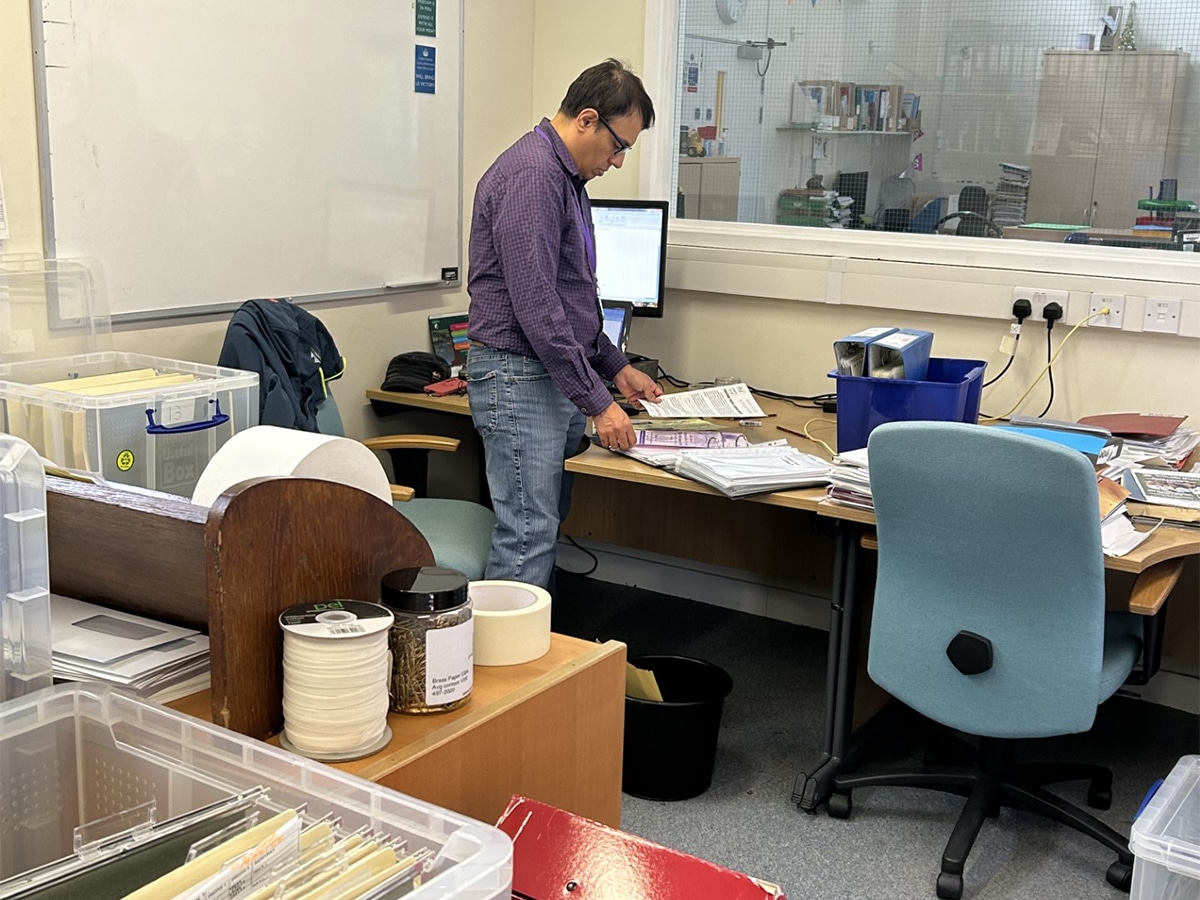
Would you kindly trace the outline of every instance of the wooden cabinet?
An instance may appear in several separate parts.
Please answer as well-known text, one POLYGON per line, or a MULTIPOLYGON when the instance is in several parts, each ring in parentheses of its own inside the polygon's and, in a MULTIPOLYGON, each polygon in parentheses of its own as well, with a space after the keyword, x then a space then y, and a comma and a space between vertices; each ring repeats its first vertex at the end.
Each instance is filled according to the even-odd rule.
POLYGON ((681 157, 679 161, 678 187, 684 198, 682 218, 724 221, 738 221, 738 200, 740 181, 740 157, 681 157))
POLYGON ((1027 221, 1090 225, 1106 228, 1130 228, 1136 223, 1138 200, 1148 197, 1151 188, 1157 193, 1160 179, 1176 177, 1182 132, 1188 53, 1161 51, 1046 51, 1034 131, 1027 221))

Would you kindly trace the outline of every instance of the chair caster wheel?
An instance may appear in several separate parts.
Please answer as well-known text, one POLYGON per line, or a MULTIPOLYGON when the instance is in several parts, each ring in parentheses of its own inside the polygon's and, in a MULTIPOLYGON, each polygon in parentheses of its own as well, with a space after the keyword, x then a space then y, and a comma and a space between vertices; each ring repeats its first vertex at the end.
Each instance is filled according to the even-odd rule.
POLYGON ((828 815, 833 818, 846 819, 850 817, 852 810, 852 799, 849 793, 840 793, 834 792, 829 797, 827 801, 827 807, 828 815))
POLYGON ((1118 860, 1110 865, 1106 873, 1106 879, 1110 885, 1126 893, 1130 893, 1132 881, 1132 867, 1118 860))
POLYGON ((1094 786, 1089 786, 1087 797, 1087 803, 1089 807, 1099 810, 1107 810, 1111 807, 1112 797, 1111 787, 1094 786))
POLYGON ((938 875, 936 886, 936 896, 942 900, 960 900, 963 890, 963 877, 959 875, 942 872, 938 875))

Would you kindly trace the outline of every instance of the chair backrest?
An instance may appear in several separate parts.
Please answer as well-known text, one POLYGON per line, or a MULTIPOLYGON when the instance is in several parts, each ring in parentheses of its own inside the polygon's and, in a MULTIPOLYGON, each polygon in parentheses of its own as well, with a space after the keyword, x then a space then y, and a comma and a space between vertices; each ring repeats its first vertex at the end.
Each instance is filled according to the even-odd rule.
POLYGON ((1104 638, 1104 581, 1096 471, 1083 454, 1039 439, 962 423, 898 422, 881 425, 870 434, 868 454, 879 541, 879 560, 868 664, 870 677, 904 703, 941 723, 973 734, 1001 737, 1032 737, 1079 732, 1091 726, 1099 700, 1104 638), (964 675, 947 656, 948 645, 964 630, 991 641, 993 656, 990 670, 964 675))
MULTIPOLYGON (((989 216, 989 202, 987 192, 983 187, 976 185, 968 185, 963 187, 959 194, 958 207, 960 211, 974 213, 985 218, 989 216)), ((979 237, 987 236, 988 230, 986 224, 974 215, 960 217, 955 231, 956 235, 964 236, 979 237)))

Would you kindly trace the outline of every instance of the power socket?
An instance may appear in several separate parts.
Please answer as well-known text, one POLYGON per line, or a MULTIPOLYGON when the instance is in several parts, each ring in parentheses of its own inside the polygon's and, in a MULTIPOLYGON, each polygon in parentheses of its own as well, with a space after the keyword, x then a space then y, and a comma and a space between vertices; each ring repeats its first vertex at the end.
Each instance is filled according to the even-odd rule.
POLYGON ((1065 317, 1068 305, 1069 292, 1065 290, 1055 290, 1025 287, 1016 287, 1012 289, 1011 300, 1027 299, 1032 305, 1032 313, 1029 320, 1044 322, 1043 310, 1046 305, 1052 302, 1057 302, 1062 309, 1065 317))
POLYGON ((1092 292, 1091 297, 1088 316, 1098 313, 1103 309, 1109 309, 1109 313, 1089 319, 1087 323, 1089 327, 1099 327, 1121 329, 1123 325, 1125 308, 1125 296, 1121 294, 1104 293, 1092 292))

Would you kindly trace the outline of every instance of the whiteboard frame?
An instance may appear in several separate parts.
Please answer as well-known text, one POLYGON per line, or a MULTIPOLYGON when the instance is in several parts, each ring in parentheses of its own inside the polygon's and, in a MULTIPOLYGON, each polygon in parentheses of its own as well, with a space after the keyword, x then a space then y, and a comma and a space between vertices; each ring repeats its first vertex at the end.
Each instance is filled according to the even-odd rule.
MULTIPOLYGON (((410 292, 462 287, 465 262, 463 255, 463 184, 464 162, 463 134, 464 116, 464 84, 465 0, 437 0, 441 3, 454 2, 458 8, 458 24, 454 38, 458 44, 457 65, 457 128, 458 134, 455 218, 457 222, 456 239, 458 278, 339 291, 318 292, 282 298, 298 304, 317 304, 326 302, 376 298, 381 299, 410 292)), ((50 150, 49 94, 46 73, 45 39, 43 0, 29 0, 33 57, 36 126, 43 234, 43 254, 46 259, 57 259, 50 150)), ((111 316, 112 323, 157 321, 167 319, 231 314, 248 298, 231 302, 119 313, 111 316)), ((62 318, 57 296, 48 290, 48 320, 51 328, 76 327, 79 321, 62 318)))

